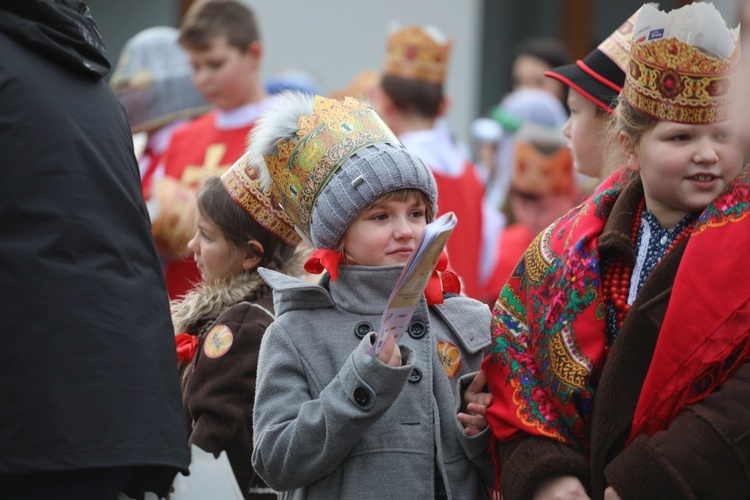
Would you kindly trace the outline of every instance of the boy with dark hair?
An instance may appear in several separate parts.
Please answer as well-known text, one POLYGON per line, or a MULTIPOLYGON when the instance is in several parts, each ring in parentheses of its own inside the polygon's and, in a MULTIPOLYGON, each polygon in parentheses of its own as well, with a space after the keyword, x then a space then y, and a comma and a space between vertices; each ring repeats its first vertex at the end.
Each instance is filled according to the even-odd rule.
POLYGON ((247 136, 261 110, 267 94, 260 76, 262 48, 255 16, 247 6, 237 0, 206 0, 195 3, 186 14, 181 25, 179 40, 188 53, 193 70, 193 80, 200 93, 216 109, 174 132, 165 155, 162 167, 162 178, 154 183, 153 232, 166 260, 165 274, 171 299, 183 296, 201 278, 194 262, 183 257, 192 229, 192 210, 187 209, 192 202, 192 194, 207 176, 223 173, 240 157, 246 145, 247 136))

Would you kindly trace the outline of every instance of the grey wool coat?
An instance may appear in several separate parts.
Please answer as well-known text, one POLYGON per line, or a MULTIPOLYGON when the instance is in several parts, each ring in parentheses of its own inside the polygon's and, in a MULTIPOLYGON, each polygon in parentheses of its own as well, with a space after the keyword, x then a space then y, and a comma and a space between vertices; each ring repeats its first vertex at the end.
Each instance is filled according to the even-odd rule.
POLYGON ((487 497, 486 486, 492 486, 492 463, 488 450, 490 435, 488 429, 473 437, 467 437, 457 418, 463 391, 479 368, 490 342, 490 312, 486 305, 460 296, 447 297, 443 304, 428 307, 422 298, 400 343, 404 365, 394 368, 367 354, 391 291, 401 272, 402 266, 367 267, 341 265, 337 281, 322 280, 320 287, 261 268, 261 275, 274 290, 274 306, 278 317, 268 328, 261 344, 254 413, 254 436, 253 467, 262 478, 284 498, 302 499, 435 498, 435 474, 441 474, 449 499, 471 499, 487 497), (460 368, 449 377, 438 351, 438 342, 448 342, 460 351, 460 368))

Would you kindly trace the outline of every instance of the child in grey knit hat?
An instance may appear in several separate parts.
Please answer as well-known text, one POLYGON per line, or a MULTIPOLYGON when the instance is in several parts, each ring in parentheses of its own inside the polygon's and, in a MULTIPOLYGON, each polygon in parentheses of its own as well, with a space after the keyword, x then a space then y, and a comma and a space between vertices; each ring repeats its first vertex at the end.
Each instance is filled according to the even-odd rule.
POLYGON ((433 280, 431 293, 421 300, 398 346, 391 335, 375 358, 368 353, 393 286, 437 209, 437 191, 433 176, 423 162, 404 148, 371 108, 351 98, 341 101, 297 93, 276 95, 252 131, 248 159, 261 169, 261 179, 274 193, 300 233, 316 249, 305 268, 314 272, 327 271, 317 286, 266 269, 259 272, 274 291, 276 318, 262 339, 255 400, 253 466, 260 476, 284 498, 483 498, 493 480, 492 461, 487 452, 490 436, 483 413, 491 398, 484 390, 485 378, 479 367, 490 346, 490 313, 486 305, 440 288, 441 279, 433 280))

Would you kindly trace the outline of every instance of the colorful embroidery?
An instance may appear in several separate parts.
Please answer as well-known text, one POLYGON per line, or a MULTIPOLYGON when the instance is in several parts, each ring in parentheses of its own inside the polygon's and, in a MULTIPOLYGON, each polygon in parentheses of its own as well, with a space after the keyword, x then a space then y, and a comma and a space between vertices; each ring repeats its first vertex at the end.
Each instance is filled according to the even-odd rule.
POLYGON ((535 239, 502 291, 494 310, 492 323, 493 349, 487 362, 492 372, 491 387, 505 387, 496 392, 496 400, 504 397, 507 402, 495 409, 505 422, 515 422, 517 429, 524 428, 527 433, 549 437, 566 444, 583 454, 587 454, 588 442, 587 436, 592 404, 593 388, 592 375, 602 363, 604 316, 603 312, 597 239, 623 185, 613 180, 585 203, 552 225, 535 239), (598 335, 595 328, 589 330, 590 337, 574 335, 574 324, 601 324, 598 335))
POLYGON ((724 226, 730 223, 738 222, 747 216, 750 212, 747 207, 750 205, 750 171, 746 168, 735 182, 731 189, 726 190, 701 214, 691 237, 696 236, 711 228, 715 228, 724 226))

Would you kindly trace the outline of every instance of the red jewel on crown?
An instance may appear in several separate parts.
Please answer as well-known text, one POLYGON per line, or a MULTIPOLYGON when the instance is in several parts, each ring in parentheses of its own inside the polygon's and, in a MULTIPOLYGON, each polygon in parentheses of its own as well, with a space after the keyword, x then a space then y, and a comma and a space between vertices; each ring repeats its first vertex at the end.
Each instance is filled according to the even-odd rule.
POLYGON ((666 70, 660 80, 660 92, 667 98, 673 98, 681 93, 683 85, 679 75, 672 71, 666 70))
POLYGON ((409 59, 414 59, 417 55, 418 51, 416 47, 412 45, 407 47, 405 54, 408 60, 409 59))

